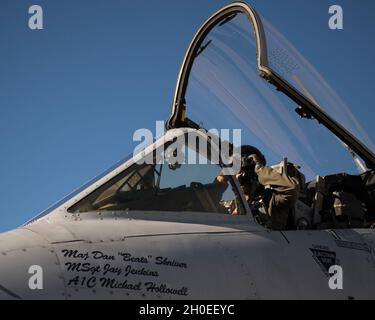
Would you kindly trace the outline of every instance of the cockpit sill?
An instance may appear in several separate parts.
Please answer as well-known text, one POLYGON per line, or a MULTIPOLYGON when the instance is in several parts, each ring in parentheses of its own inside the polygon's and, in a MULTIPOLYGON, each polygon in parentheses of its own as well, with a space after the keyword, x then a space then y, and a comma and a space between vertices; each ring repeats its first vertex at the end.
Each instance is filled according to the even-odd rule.
POLYGON ((251 214, 236 216, 226 214, 222 214, 202 212, 174 212, 148 211, 104 211, 100 212, 86 212, 82 214, 71 214, 59 215, 50 220, 47 216, 45 222, 52 221, 58 225, 63 222, 65 228, 71 229, 75 225, 81 222, 88 224, 93 223, 105 226, 108 223, 112 225, 114 230, 117 229, 112 223, 116 223, 120 226, 125 237, 134 236, 151 235, 194 234, 200 233, 204 234, 209 233, 224 233, 259 232, 264 232, 265 229, 254 220, 251 214))

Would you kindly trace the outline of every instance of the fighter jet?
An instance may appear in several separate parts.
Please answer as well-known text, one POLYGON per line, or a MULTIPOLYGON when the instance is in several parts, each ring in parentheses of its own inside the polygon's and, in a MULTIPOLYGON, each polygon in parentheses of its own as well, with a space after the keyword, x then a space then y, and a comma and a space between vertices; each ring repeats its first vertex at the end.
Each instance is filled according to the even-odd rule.
POLYGON ((121 299, 128 300, 233 299, 248 300, 271 299, 371 299, 375 297, 375 157, 370 140, 350 110, 309 62, 268 22, 246 3, 235 2, 220 9, 205 21, 195 35, 186 53, 178 79, 172 109, 163 135, 141 151, 129 157, 22 226, 0 236, 0 299, 121 299), (225 140, 223 136, 214 140, 211 128, 241 130, 242 144, 255 146, 262 151, 270 166, 283 173, 292 162, 300 182, 299 198, 290 214, 285 230, 275 230, 264 224, 256 213, 255 202, 246 197, 235 174, 222 177, 226 164, 221 160, 217 163, 208 162, 221 147, 216 144, 225 140), (182 155, 208 161, 194 164, 170 160, 175 155, 165 151, 180 138, 184 141, 182 155), (209 151, 198 147, 191 135, 213 148, 209 151))

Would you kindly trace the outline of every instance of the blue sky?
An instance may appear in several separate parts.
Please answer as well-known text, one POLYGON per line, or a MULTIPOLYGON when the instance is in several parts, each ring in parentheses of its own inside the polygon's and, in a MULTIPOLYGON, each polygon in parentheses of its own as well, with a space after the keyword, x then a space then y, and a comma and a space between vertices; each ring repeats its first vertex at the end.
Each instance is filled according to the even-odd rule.
MULTIPOLYGON (((193 35, 205 18, 228 1, 216 0, 187 1, 179 0, 140 1, 58 0, 52 1, 2 0, 0 6, 0 218, 0 232, 16 227, 106 169, 131 152, 135 146, 132 139, 134 130, 144 127, 153 129, 155 120, 165 120, 169 112, 177 76, 184 53, 193 35), (35 3, 41 5, 44 11, 44 30, 33 31, 28 28, 28 8, 35 3)), ((375 48, 373 40, 375 2, 371 0, 251 0, 251 4, 289 39, 322 74, 354 112, 375 141, 374 114, 372 97, 375 87, 373 80, 375 48), (328 7, 333 4, 340 4, 344 10, 344 31, 333 31, 328 28, 328 7)))

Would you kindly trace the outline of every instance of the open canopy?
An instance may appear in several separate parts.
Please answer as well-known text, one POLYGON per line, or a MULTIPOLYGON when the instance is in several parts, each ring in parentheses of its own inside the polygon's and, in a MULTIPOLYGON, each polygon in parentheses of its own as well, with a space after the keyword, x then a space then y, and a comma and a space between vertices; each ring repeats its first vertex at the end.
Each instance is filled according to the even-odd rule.
POLYGON ((255 145, 264 152, 270 163, 279 161, 284 157, 301 166, 307 176, 311 177, 339 172, 357 173, 368 168, 375 169, 375 157, 372 151, 372 143, 351 112, 320 75, 275 28, 256 13, 251 7, 244 3, 237 2, 222 8, 207 20, 196 34, 186 54, 178 80, 171 114, 167 124, 168 129, 180 127, 202 127, 206 129, 242 129, 242 143, 255 145))

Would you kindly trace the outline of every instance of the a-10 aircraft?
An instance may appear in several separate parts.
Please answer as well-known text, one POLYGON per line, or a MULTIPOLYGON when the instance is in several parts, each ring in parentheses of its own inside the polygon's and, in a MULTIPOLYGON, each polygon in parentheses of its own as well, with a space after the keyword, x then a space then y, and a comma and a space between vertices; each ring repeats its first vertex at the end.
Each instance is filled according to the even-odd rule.
POLYGON ((371 143, 351 112, 320 75, 282 35, 245 3, 237 2, 228 5, 214 13, 199 29, 188 48, 179 76, 171 113, 165 134, 142 151, 120 163, 18 229, 0 235, 0 299, 295 299, 371 299, 375 297, 375 159, 371 143), (213 196, 212 183, 222 172, 224 164, 170 164, 164 149, 180 138, 184 138, 184 153, 209 160, 215 151, 202 151, 192 139, 185 139, 187 135, 193 135, 212 146, 216 140, 203 128, 242 129, 242 144, 254 145, 264 153, 269 164, 278 163, 285 157, 299 167, 304 183, 285 230, 276 231, 266 227, 257 219, 235 176, 228 176, 226 189, 219 198, 213 196), (42 270, 42 289, 32 277, 42 270), (142 162, 146 157, 165 159, 159 162, 142 162), (335 274, 337 287, 332 286, 331 280, 335 274), (330 273, 335 266, 336 274, 330 273))

